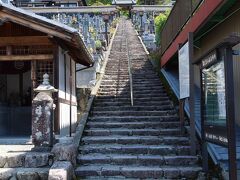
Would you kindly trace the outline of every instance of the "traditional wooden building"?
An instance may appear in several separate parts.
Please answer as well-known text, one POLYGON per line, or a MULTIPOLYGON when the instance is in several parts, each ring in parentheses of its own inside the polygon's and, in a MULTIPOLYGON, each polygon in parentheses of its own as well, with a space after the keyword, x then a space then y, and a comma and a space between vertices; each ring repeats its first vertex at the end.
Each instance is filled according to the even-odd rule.
MULTIPOLYGON (((191 0, 178 0, 175 4, 163 29, 161 36, 161 45, 162 55, 161 59, 162 71, 177 97, 179 98, 179 64, 181 64, 181 59, 179 59, 180 50, 185 46, 189 46, 190 53, 188 53, 189 61, 189 92, 190 90, 189 102, 185 102, 185 111, 190 118, 195 122, 195 127, 197 134, 201 141, 202 145, 201 149, 209 151, 203 154, 203 160, 207 163, 207 153, 216 165, 225 172, 230 172, 230 179, 239 179, 240 177, 236 177, 236 168, 239 172, 240 166, 240 153, 239 149, 240 139, 240 77, 239 69, 240 67, 240 25, 239 21, 240 15, 240 2, 235 0, 218 0, 214 1, 208 0, 199 0, 195 1, 191 0)), ((203 168, 208 169, 205 162, 203 168)))
POLYGON ((55 134, 65 135, 69 133, 69 128, 77 122, 77 106, 75 86, 76 80, 76 62, 89 67, 92 63, 92 58, 85 46, 77 30, 35 14, 15 7, 11 5, 0 3, 0 136, 27 136, 31 135, 31 107, 31 103, 34 96, 35 95, 33 89, 37 87, 42 81, 43 74, 46 73, 50 76, 50 83, 59 91, 54 96, 54 102, 56 105, 54 116, 54 130, 55 134))

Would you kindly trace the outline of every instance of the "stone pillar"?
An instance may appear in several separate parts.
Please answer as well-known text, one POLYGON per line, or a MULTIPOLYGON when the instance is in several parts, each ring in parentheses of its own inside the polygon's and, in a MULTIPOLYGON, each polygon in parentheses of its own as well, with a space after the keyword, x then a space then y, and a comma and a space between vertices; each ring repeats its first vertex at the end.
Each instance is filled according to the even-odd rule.
POLYGON ((53 92, 57 92, 57 91, 54 87, 49 84, 49 75, 44 73, 43 78, 43 83, 37 87, 34 91, 38 92, 32 103, 32 141, 35 146, 52 146, 53 144, 53 110, 55 106, 53 103, 52 94, 53 92))
POLYGON ((53 109, 53 100, 48 94, 44 92, 41 92, 37 94, 37 95, 34 99, 32 105, 32 141, 35 146, 47 146, 51 144, 51 133, 50 128, 51 130, 51 125, 53 109))

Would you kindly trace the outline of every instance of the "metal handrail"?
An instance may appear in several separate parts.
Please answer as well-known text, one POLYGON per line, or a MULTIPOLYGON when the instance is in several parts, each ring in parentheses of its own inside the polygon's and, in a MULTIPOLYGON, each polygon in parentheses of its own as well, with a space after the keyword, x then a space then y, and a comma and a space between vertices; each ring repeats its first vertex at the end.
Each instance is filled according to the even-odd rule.
POLYGON ((132 75, 131 68, 132 70, 132 65, 130 57, 129 49, 128 44, 128 39, 126 36, 126 43, 127 49, 128 63, 128 69, 129 75, 130 89, 131 102, 131 106, 133 106, 134 105, 133 100, 133 90, 132 79, 132 75))

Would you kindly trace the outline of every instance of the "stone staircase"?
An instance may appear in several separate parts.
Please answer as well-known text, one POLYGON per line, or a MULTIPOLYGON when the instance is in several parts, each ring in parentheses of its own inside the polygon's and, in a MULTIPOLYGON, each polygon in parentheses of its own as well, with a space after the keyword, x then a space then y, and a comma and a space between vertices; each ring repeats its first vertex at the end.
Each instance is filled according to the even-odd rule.
POLYGON ((0 179, 3 180, 7 180, 11 179, 12 180, 16 179, 21 180, 47 180, 50 167, 53 164, 54 158, 52 153, 44 151, 45 152, 33 151, 32 149, 34 146, 30 144, 21 144, 17 145, 0 145, 0 179))
POLYGON ((94 102, 79 148, 79 154, 77 159, 79 167, 75 170, 77 176, 81 179, 120 179, 131 178, 144 179, 149 178, 184 179, 196 179, 201 169, 198 163, 198 156, 190 156, 190 147, 188 134, 182 135, 178 115, 166 93, 163 86, 158 77, 154 72, 141 44, 134 30, 129 21, 122 20, 114 40, 110 56, 98 94, 94 102), (127 50, 126 38, 128 38, 129 44, 130 57, 132 62, 134 106, 132 108, 130 99, 127 50))

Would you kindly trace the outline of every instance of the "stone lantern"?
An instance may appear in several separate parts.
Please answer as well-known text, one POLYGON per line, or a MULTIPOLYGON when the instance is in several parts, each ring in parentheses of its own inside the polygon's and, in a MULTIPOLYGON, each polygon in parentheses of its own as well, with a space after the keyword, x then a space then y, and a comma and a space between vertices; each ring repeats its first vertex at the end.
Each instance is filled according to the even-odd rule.
POLYGON ((33 90, 38 93, 34 99, 33 98, 32 107, 32 141, 35 146, 52 146, 53 144, 54 137, 53 136, 53 117, 54 111, 53 111, 55 106, 53 102, 52 93, 59 91, 49 84, 49 75, 44 73, 43 78, 43 83, 33 90))
POLYGON ((51 95, 55 92, 58 92, 58 90, 54 88, 54 87, 50 85, 49 80, 49 76, 46 72, 43 76, 43 83, 39 85, 35 90, 34 88, 34 91, 39 93, 42 92, 46 93, 47 94, 51 97, 53 96, 51 95))

